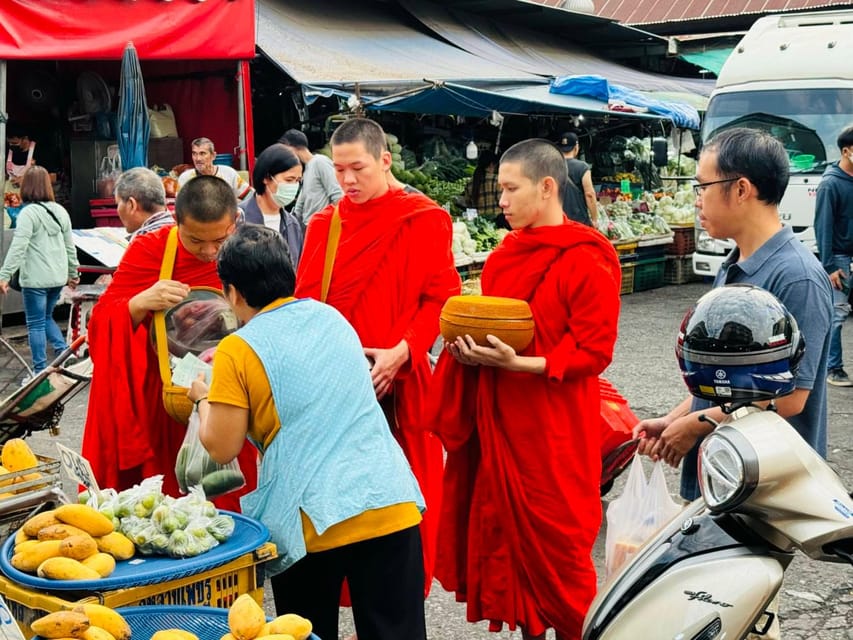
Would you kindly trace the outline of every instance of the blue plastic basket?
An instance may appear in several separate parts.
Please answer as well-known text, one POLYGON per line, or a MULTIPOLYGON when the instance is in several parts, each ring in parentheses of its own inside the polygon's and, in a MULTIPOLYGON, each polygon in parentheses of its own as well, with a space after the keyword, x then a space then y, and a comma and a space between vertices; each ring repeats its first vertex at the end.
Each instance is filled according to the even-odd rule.
MULTIPOLYGON (((198 636, 199 640, 219 640, 224 634, 229 632, 227 616, 229 611, 225 609, 206 607, 174 606, 155 606, 125 607, 115 610, 122 615, 131 627, 131 637, 142 640, 150 638, 155 632, 168 629, 180 629, 188 631, 198 636)), ((308 640, 321 640, 313 633, 308 640)), ((38 635, 33 640, 42 640, 38 635)))
POLYGON ((225 165, 231 167, 233 166, 234 156, 230 153, 224 153, 220 154, 216 154, 212 164, 221 165, 225 165))
POLYGON ((136 556, 126 561, 117 562, 115 571, 108 577, 97 580, 55 580, 42 578, 20 571, 12 566, 10 561, 14 550, 15 535, 10 535, 0 551, 0 569, 2 573, 19 584, 42 591, 104 591, 156 584, 198 574, 222 565, 256 549, 268 541, 270 537, 269 530, 261 523, 238 513, 223 511, 221 513, 234 517, 235 527, 231 538, 203 554, 188 558, 172 558, 161 556, 136 556))

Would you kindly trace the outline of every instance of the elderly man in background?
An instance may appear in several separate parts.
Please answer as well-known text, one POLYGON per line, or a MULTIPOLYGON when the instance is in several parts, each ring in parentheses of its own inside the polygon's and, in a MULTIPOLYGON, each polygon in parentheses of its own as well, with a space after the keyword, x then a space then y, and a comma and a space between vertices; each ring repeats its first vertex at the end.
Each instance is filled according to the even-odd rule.
POLYGON ((311 216, 315 213, 322 210, 328 205, 337 203, 343 195, 343 191, 338 183, 333 163, 327 156, 312 154, 308 148, 308 139, 304 133, 294 129, 290 129, 281 136, 278 142, 292 149, 304 166, 304 172, 302 180, 302 186, 293 211, 294 214, 306 227, 311 216))
POLYGON ((178 178, 178 184, 180 189, 191 179, 201 175, 210 175, 218 177, 228 183, 239 203, 249 197, 253 191, 248 182, 241 177, 239 173, 230 166, 214 164, 216 154, 214 144, 209 138, 201 137, 193 140, 191 146, 192 161, 195 168, 183 172, 178 178))
POLYGON ((152 170, 142 167, 136 167, 123 172, 115 183, 115 199, 118 215, 126 230, 131 234, 130 239, 149 233, 164 226, 174 224, 175 220, 171 212, 167 210, 165 189, 161 178, 152 170))

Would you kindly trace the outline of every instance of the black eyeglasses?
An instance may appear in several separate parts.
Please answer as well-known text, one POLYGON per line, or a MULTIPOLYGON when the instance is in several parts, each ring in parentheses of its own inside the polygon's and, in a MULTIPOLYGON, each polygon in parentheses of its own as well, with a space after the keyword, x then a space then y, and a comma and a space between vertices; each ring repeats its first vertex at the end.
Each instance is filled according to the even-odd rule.
POLYGON ((695 184, 693 185, 693 189, 696 196, 700 196, 704 191, 707 187, 715 184, 719 184, 733 182, 741 178, 739 176, 734 178, 724 179, 695 184))

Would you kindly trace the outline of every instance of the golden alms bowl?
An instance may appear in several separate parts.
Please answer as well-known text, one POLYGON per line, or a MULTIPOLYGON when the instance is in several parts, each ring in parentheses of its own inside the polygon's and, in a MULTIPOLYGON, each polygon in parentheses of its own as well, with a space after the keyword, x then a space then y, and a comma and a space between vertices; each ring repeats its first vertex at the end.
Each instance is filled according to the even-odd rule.
POLYGON ((531 310, 527 302, 523 300, 503 297, 475 295, 461 295, 448 298, 440 314, 440 332, 445 341, 452 342, 459 336, 470 335, 478 345, 491 346, 485 337, 490 334, 495 336, 518 352, 523 351, 532 341, 534 334, 534 323, 531 310))

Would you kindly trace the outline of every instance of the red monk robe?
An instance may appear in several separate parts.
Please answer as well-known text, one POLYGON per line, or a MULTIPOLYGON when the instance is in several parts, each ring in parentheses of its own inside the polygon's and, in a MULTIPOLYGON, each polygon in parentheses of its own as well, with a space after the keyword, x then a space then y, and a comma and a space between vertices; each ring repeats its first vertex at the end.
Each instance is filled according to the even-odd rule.
MULTIPOLYGON (((431 374, 427 353, 438 334, 438 316, 446 298, 459 293, 461 287, 451 251, 452 225, 448 214, 425 196, 392 189, 384 195, 361 204, 353 204, 346 195, 339 203, 342 229, 326 302, 340 311, 356 330, 363 346, 370 348, 391 348, 405 338, 410 350, 410 360, 400 371, 394 384, 393 399, 397 422, 393 432, 405 454, 420 485, 427 507, 421 526, 427 594, 431 583, 442 486, 443 454, 439 440, 424 430, 425 399, 431 374)), ((296 296, 319 298, 332 210, 331 206, 311 217, 297 274, 296 296)))
POLYGON ((591 551, 601 523, 598 376, 611 361, 617 333, 621 268, 612 246, 599 232, 568 220, 564 225, 522 229, 509 234, 487 260, 482 275, 483 294, 528 300, 535 322, 535 339, 521 355, 546 357, 547 363, 543 376, 484 366, 464 366, 444 351, 435 370, 429 419, 448 451, 436 575, 446 589, 456 592, 458 601, 467 601, 468 621, 489 620, 492 631, 499 631, 505 621, 512 630, 517 624, 534 636, 551 626, 568 637, 579 637, 583 619, 597 588, 591 551))
MULTIPOLYGON (((124 490, 150 476, 162 473, 164 495, 180 496, 174 470, 176 457, 187 428, 167 415, 162 402, 162 388, 156 352, 152 346, 151 334, 153 330, 150 316, 134 330, 128 307, 129 300, 158 281, 160 269, 170 225, 134 239, 128 247, 110 284, 91 312, 88 337, 90 354, 94 367, 81 454, 89 460, 100 486, 124 490)), ((172 279, 193 286, 222 287, 216 271, 216 262, 201 262, 183 248, 180 237, 172 279)), ((255 488, 257 480, 256 452, 248 443, 239 456, 239 462, 247 483, 244 488, 213 500, 218 508, 239 511, 239 497, 255 488)))

